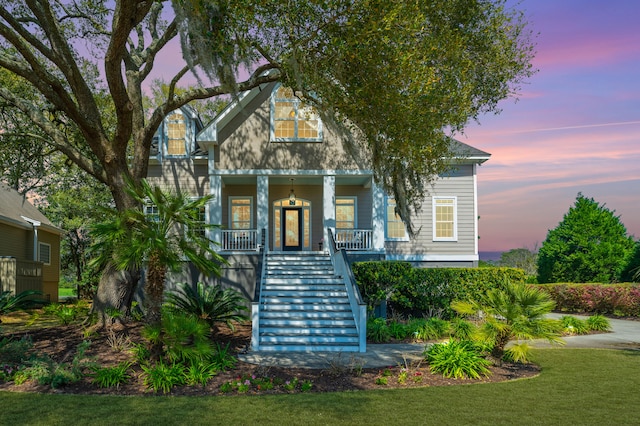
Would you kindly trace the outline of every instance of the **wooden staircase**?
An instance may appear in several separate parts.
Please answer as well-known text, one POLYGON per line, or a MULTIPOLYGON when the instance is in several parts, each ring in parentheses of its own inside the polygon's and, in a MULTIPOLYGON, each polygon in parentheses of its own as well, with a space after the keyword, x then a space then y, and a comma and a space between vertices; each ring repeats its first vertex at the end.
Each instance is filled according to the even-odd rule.
POLYGON ((329 255, 317 252, 307 253, 291 253, 267 254, 258 312, 258 331, 253 340, 254 351, 335 351, 354 352, 359 351, 359 338, 345 283, 342 277, 335 274, 329 255))

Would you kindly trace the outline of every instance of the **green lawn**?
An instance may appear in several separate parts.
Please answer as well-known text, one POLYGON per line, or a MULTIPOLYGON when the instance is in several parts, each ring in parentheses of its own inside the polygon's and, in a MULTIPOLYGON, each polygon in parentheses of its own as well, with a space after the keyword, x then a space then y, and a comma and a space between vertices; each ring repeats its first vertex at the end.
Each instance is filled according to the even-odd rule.
POLYGON ((0 393, 1 424, 44 424, 48 425, 91 424, 162 424, 279 425, 337 424, 372 425, 380 424, 461 425, 569 425, 637 424, 640 417, 639 388, 640 352, 581 349, 540 349, 535 352, 535 359, 542 367, 541 376, 532 379, 494 384, 468 385, 402 390, 388 390, 322 394, 306 394, 263 396, 177 397, 154 396, 140 397, 84 396, 42 394, 0 393))
POLYGON ((77 289, 75 288, 66 288, 60 287, 58 292, 58 296, 61 297, 76 297, 77 293, 77 289))

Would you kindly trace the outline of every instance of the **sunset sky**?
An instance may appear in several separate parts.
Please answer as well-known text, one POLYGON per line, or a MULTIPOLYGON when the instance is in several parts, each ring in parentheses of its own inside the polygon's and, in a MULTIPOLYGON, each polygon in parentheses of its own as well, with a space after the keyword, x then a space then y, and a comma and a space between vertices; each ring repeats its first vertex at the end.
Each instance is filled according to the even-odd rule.
POLYGON ((517 8, 525 11, 532 30, 537 34, 537 54, 533 65, 539 70, 521 90, 518 103, 508 99, 502 103, 503 112, 497 116, 482 116, 480 125, 472 124, 458 139, 492 154, 492 158, 478 169, 480 229, 479 251, 501 251, 522 247, 533 248, 543 242, 549 229, 555 228, 572 205, 579 191, 616 211, 630 234, 640 238, 640 26, 640 0, 523 0, 517 8))

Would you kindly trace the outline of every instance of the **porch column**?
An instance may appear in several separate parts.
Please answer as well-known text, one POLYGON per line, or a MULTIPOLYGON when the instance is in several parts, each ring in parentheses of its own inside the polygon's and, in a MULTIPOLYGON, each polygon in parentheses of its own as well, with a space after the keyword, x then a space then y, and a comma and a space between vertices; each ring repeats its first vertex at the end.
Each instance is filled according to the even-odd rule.
MULTIPOLYGON (((209 175, 210 187, 210 193, 213 197, 209 203, 208 220, 210 224, 222 225, 222 179, 220 175, 209 175)), ((220 228, 210 229, 209 238, 216 242, 221 243, 221 235, 220 228)), ((221 249, 219 245, 217 249, 221 249)))
POLYGON ((256 205, 257 223, 257 229, 260 234, 264 229, 265 235, 264 234, 266 249, 269 245, 269 175, 261 175, 257 177, 257 201, 256 205))
POLYGON ((381 187, 380 187, 373 182, 371 187, 373 203, 372 220, 372 249, 375 251, 384 251, 385 233, 385 194, 381 187))
POLYGON ((328 242, 328 237, 327 228, 331 227, 334 232, 336 223, 335 216, 335 176, 323 176, 323 235, 324 241, 328 242))

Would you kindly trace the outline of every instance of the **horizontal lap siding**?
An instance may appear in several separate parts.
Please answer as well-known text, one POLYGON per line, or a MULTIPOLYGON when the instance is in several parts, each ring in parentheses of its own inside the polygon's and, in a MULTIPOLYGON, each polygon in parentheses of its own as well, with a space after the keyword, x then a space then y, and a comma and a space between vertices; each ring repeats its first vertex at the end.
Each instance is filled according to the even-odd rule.
POLYGON ((372 195, 371 188, 366 188, 362 186, 350 185, 343 185, 345 186, 336 185, 335 193, 336 197, 342 196, 345 197, 357 197, 357 228, 362 229, 370 229, 372 226, 372 195))
POLYGON ((32 250, 27 249, 32 246, 33 242, 31 232, 24 229, 0 223, 0 235, 3 235, 0 239, 0 256, 11 256, 21 260, 31 260, 34 258, 30 254, 32 250))
POLYGON ((458 166, 456 171, 450 173, 438 179, 430 190, 428 196, 422 204, 422 208, 418 215, 413 218, 414 229, 419 233, 414 239, 408 242, 395 242, 387 241, 386 246, 389 254, 446 255, 466 255, 475 254, 475 224, 473 166, 469 165, 458 166), (447 241, 433 241, 433 226, 432 201, 434 196, 457 196, 457 210, 458 240, 453 242, 447 241))
POLYGON ((266 91, 252 102, 219 133, 219 161, 215 168, 234 170, 277 169, 313 170, 336 169, 360 169, 357 162, 345 151, 339 138, 327 123, 323 123, 323 142, 270 142, 270 91, 266 91))
POLYGON ((164 189, 181 192, 196 197, 201 197, 209 193, 209 182, 207 164, 194 164, 192 159, 188 158, 174 159, 165 159, 159 164, 150 164, 147 180, 153 185, 157 185, 164 189))

